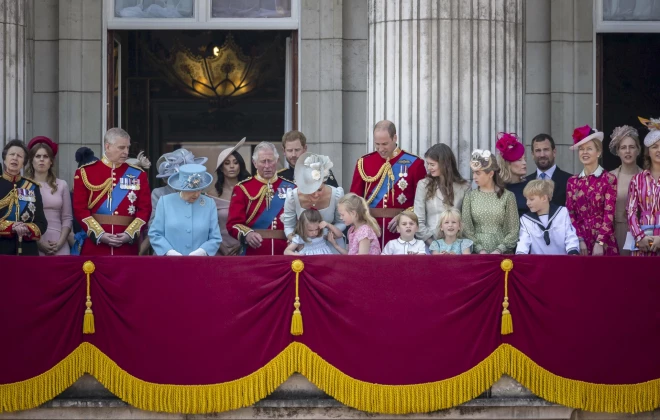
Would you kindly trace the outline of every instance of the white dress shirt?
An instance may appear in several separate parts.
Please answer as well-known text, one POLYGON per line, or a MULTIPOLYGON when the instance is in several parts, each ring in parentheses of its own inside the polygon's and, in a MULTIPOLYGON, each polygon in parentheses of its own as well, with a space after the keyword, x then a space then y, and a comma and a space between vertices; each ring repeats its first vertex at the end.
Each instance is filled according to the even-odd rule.
POLYGON ((555 170, 556 170, 557 167, 556 164, 545 171, 541 171, 541 170, 537 168, 537 179, 540 179, 551 180, 555 170), (542 179, 541 174, 545 173, 546 177, 547 178, 543 178, 542 179))

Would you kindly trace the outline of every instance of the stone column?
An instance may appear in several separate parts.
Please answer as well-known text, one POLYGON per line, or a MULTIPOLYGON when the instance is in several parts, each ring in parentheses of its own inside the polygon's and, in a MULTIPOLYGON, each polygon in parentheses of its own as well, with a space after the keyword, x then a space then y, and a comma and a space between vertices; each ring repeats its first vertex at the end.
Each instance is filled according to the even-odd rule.
POLYGON ((2 144, 13 139, 23 139, 25 132, 25 89, 26 69, 25 60, 26 26, 25 20, 27 5, 27 0, 0 0, 0 133, 2 144))
POLYGON ((443 142, 450 145, 456 154, 461 172, 465 176, 469 175, 469 155, 473 148, 488 148, 493 150, 497 131, 512 131, 521 133, 523 94, 522 84, 523 0, 369 0, 369 31, 368 136, 371 142, 371 127, 380 119, 390 119, 397 125, 401 147, 420 156, 433 144, 443 142))

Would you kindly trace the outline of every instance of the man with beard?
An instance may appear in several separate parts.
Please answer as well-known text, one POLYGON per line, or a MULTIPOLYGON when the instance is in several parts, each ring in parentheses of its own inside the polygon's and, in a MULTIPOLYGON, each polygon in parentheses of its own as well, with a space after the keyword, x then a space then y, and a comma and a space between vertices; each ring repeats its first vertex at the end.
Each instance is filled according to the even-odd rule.
POLYGON ((554 181, 555 185, 554 192, 551 201, 551 203, 561 206, 566 206, 566 188, 568 179, 573 175, 558 168, 555 163, 556 155, 556 149, 554 140, 549 134, 539 134, 532 139, 531 147, 534 161, 537 167, 535 172, 527 176, 527 180, 533 180, 537 179, 554 181))
MULTIPOLYGON (((293 130, 284 134, 282 141, 282 146, 285 154, 285 158, 288 164, 288 168, 284 168, 278 171, 278 175, 288 180, 294 181, 295 166, 300 156, 307 152, 307 144, 305 135, 301 132, 297 130, 293 130)), ((331 170, 329 170, 329 175, 324 184, 337 188, 340 187, 339 186, 335 177, 331 170)))

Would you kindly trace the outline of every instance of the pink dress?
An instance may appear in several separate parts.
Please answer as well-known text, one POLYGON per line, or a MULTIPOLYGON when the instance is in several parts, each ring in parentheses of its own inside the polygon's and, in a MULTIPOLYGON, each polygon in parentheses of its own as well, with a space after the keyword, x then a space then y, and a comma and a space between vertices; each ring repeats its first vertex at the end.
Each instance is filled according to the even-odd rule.
MULTIPOLYGON (((646 170, 633 177, 630 183, 628 193, 628 202, 627 211, 630 230, 636 242, 638 242, 648 234, 652 236, 656 236, 660 235, 660 181, 654 179, 649 170, 646 170)), ((651 252, 633 251, 631 255, 638 256, 658 256, 660 254, 651 252)))
POLYGON ((585 242, 590 256, 596 242, 601 240, 604 244, 604 255, 615 255, 619 254, 614 232, 614 220, 617 192, 617 178, 600 167, 592 174, 585 177, 584 170, 581 174, 570 177, 567 184, 567 195, 566 206, 569 212, 571 221, 577 232, 577 236, 585 242))
MULTIPOLYGON (((47 231, 42 236, 41 242, 47 243, 47 241, 56 242, 60 240, 62 229, 66 227, 72 228, 73 217, 70 191, 66 182, 60 179, 56 179, 57 190, 53 195, 52 188, 46 183, 41 183, 40 191, 41 193, 45 215, 48 223, 47 231)), ((67 241, 55 255, 70 255, 70 248, 67 241)), ((39 251, 40 256, 46 255, 39 251)))
POLYGON ((381 250, 379 240, 374 231, 367 225, 365 224, 356 229, 353 225, 349 228, 348 237, 349 242, 348 249, 348 255, 357 255, 359 250, 359 242, 367 237, 371 241, 368 255, 381 255, 381 250))
POLYGON ((228 234, 227 227, 227 221, 230 201, 214 196, 209 196, 215 201, 217 209, 219 226, 221 231, 222 241, 217 255, 235 255, 239 242, 239 241, 228 234))

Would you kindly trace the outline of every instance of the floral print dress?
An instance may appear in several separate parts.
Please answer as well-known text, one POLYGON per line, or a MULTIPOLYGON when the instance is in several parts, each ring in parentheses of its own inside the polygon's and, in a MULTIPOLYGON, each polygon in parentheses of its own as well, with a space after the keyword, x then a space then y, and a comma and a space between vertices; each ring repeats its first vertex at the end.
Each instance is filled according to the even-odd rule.
POLYGON ((585 241, 589 255, 592 254, 594 245, 601 240, 604 244, 604 255, 619 255, 614 230, 614 220, 617 192, 617 178, 599 166, 595 172, 587 176, 584 172, 569 178, 567 185, 567 197, 566 204, 572 223, 576 230, 578 238, 585 241))

